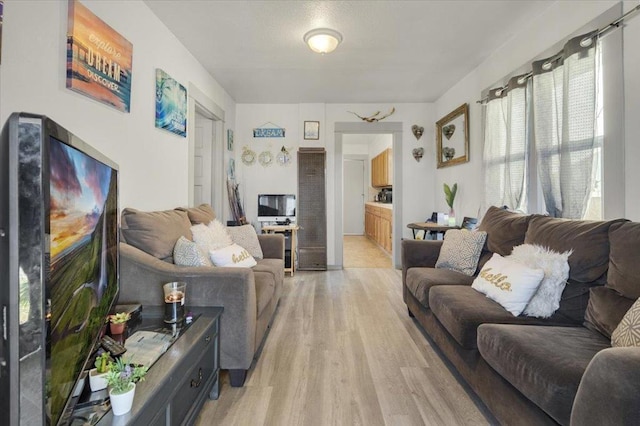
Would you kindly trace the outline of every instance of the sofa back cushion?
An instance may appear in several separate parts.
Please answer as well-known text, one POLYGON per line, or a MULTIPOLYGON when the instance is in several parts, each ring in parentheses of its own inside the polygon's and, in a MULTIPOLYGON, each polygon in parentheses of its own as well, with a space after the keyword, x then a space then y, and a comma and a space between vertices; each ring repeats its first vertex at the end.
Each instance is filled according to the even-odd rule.
MULTIPOLYGON (((512 212, 493 206, 486 212, 477 230, 487 232, 487 237, 485 245, 485 249, 493 253, 497 253, 502 256, 506 256, 510 255, 514 246, 523 244, 531 216, 512 212)), ((484 255, 482 258, 482 264, 488 260, 491 256, 484 255)))
POLYGON ((558 252, 572 251, 569 260, 570 271, 569 278, 578 282, 589 283, 599 281, 603 283, 605 274, 609 264, 609 227, 617 221, 593 221, 562 219, 536 215, 530 220, 524 243, 531 244, 536 244, 558 252))
POLYGON ((201 204, 200 206, 196 207, 189 208, 181 207, 176 208, 176 210, 186 212, 191 223, 195 225, 203 223, 203 224, 208 225, 211 221, 215 219, 215 214, 212 208, 209 204, 201 204))
POLYGON ((590 289, 590 295, 584 319, 584 326, 600 333, 606 337, 611 338, 613 332, 621 321, 625 314, 634 303, 634 300, 624 297, 614 290, 606 287, 599 286, 590 289))
POLYGON ((607 285, 615 290, 622 295, 630 299, 636 299, 640 298, 640 263, 639 259, 640 249, 640 223, 636 222, 620 222, 613 224, 609 230, 610 253, 607 276, 607 285))
POLYGON ((125 208, 122 213, 121 232, 125 242, 157 258, 164 260, 172 259, 173 250, 176 242, 182 235, 191 241, 192 237, 190 230, 191 224, 185 211, 172 210, 149 212, 145 212, 129 208, 125 208))

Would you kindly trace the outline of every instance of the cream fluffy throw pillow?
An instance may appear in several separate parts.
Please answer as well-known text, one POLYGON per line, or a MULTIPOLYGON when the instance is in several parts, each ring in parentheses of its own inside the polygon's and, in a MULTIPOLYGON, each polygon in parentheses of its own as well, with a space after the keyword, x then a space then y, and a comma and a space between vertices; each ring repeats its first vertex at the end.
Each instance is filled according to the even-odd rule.
POLYGON ((496 253, 492 257, 483 267, 478 276, 473 282, 472 287, 498 303, 515 316, 520 315, 527 305, 540 284, 544 276, 544 271, 540 269, 532 269, 512 260, 503 257, 496 253))
POLYGON ((215 266, 225 267, 251 267, 257 264, 256 260, 252 257, 246 249, 236 244, 232 244, 232 245, 216 250, 209 251, 211 260, 215 266))
POLYGON ((482 231, 471 231, 463 229, 461 230, 450 230, 446 232, 442 246, 435 267, 447 269, 456 271, 466 275, 471 276, 475 273, 480 255, 486 239, 487 233, 482 231))
POLYGON ((203 250, 207 253, 211 250, 216 250, 231 245, 233 242, 227 231, 225 226, 217 220, 214 220, 207 225, 198 224, 191 227, 194 242, 203 250))
POLYGON ((559 253, 538 245, 526 244, 514 247, 512 254, 506 258, 514 260, 531 268, 540 269, 544 270, 544 277, 540 285, 527 306, 524 311, 525 315, 544 318, 548 318, 559 308, 561 297, 569 275, 569 269, 568 258, 571 254, 571 251, 559 253))

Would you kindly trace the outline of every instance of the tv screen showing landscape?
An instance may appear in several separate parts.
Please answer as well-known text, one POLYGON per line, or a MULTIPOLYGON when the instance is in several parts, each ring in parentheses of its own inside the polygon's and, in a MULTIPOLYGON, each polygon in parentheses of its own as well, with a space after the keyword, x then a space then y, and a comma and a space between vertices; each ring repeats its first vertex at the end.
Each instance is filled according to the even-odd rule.
POLYGON ((62 418, 78 378, 105 323, 105 319, 116 296, 118 289, 117 244, 118 240, 117 205, 117 171, 83 152, 52 137, 49 144, 49 209, 48 213, 50 262, 46 283, 46 297, 50 302, 50 314, 47 338, 50 349, 47 353, 46 395, 48 416, 51 424, 57 424, 62 418))

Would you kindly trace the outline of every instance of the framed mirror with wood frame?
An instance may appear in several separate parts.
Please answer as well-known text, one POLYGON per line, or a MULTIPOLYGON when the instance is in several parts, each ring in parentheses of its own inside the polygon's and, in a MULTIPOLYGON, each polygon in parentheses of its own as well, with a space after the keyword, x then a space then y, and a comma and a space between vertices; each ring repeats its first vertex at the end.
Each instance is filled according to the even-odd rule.
POLYGON ((465 103, 441 119, 436 123, 437 143, 437 168, 441 168, 464 163, 469 162, 469 133, 468 104, 465 103))

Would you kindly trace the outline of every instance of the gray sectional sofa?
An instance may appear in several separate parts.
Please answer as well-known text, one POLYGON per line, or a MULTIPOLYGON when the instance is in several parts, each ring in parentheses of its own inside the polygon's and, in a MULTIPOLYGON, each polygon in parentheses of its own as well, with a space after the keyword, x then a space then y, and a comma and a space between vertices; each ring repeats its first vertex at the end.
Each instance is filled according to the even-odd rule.
POLYGON ((187 282, 186 305, 196 307, 220 306, 224 308, 220 332, 221 368, 229 370, 232 386, 243 386, 247 372, 272 320, 282 292, 284 276, 284 238, 281 234, 267 235, 257 235, 265 258, 257 260, 258 264, 252 268, 208 267, 192 267, 178 266, 173 263, 172 255, 175 242, 182 236, 191 239, 191 224, 208 223, 215 217, 211 207, 204 205, 197 208, 149 212, 126 209, 122 211, 120 254, 120 288, 119 303, 141 303, 145 305, 159 306, 164 305, 162 283, 174 281, 187 282))
POLYGON ((571 249, 569 279, 558 310, 549 318, 515 317, 498 304, 470 287, 474 279, 454 271, 434 268, 443 241, 424 241, 406 240, 402 241, 403 295, 409 311, 499 422, 506 425, 601 425, 640 424, 640 348, 611 348, 611 333, 640 294, 640 224, 623 220, 605 221, 581 221, 557 219, 539 215, 522 215, 491 207, 478 228, 488 233, 476 274, 493 253, 509 255, 514 246, 525 243, 538 244, 559 252, 571 249))

